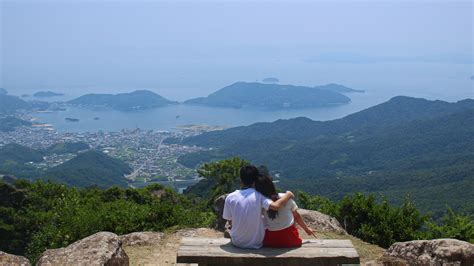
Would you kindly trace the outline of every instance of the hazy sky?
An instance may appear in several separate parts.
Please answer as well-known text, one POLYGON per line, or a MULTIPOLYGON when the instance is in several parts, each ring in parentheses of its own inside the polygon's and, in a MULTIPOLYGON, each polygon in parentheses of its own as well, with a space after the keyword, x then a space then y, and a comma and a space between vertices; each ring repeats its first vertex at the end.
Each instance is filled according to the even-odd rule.
POLYGON ((276 75, 285 81, 302 84, 327 81, 320 78, 312 78, 309 70, 329 69, 325 72, 329 77, 363 86, 363 82, 349 75, 336 76, 333 72, 348 73, 380 64, 412 64, 453 65, 456 70, 452 73, 473 74, 473 15, 473 1, 239 1, 22 1, 1 1, 1 70, 0 85, 11 91, 30 89, 47 89, 83 91, 126 90, 133 88, 152 88, 174 98, 186 98, 190 95, 206 94, 236 80, 253 80, 276 75), (324 64, 338 67, 322 68, 324 64), (312 64, 320 65, 317 69, 312 64))

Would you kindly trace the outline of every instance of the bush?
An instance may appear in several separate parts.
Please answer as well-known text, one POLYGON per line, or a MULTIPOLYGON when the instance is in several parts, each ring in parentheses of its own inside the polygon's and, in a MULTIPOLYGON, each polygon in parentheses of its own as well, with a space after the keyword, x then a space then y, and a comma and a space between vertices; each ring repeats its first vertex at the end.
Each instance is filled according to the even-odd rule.
POLYGON ((326 198, 318 196, 312 197, 304 193, 300 193, 300 201, 302 207, 323 212, 336 218, 344 227, 346 231, 350 234, 360 238, 365 241, 387 248, 393 243, 401 241, 407 241, 420 238, 421 234, 421 229, 429 217, 420 214, 409 199, 405 199, 404 203, 399 207, 393 206, 388 203, 387 199, 383 198, 379 201, 373 194, 366 195, 361 193, 357 193, 353 195, 345 196, 340 202, 333 202, 326 198))
POLYGON ((8 195, 3 195, 0 204, 0 250, 14 254, 25 255, 33 261, 46 249, 63 247, 73 242, 100 231, 109 231, 120 235, 137 231, 160 231, 170 228, 199 227, 207 227, 211 225, 215 217, 211 210, 207 207, 206 202, 192 202, 183 195, 179 195, 170 189, 155 185, 140 189, 125 189, 114 187, 104 190, 96 188, 76 189, 53 183, 38 182, 32 183, 21 181, 13 187, 0 183, 0 187, 8 195), (21 200, 17 201, 15 206, 8 198, 17 198, 21 196, 21 200))

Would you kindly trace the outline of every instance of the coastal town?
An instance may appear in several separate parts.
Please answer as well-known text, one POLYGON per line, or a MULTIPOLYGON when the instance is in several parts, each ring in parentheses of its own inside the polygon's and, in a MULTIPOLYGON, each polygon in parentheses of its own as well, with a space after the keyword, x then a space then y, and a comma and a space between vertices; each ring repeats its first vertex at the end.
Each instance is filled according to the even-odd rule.
MULTIPOLYGON (((137 129, 124 129, 118 132, 105 132, 100 130, 96 132, 64 133, 58 132, 51 124, 34 123, 30 126, 21 126, 12 131, 0 132, 0 148, 10 143, 14 143, 35 149, 46 149, 58 143, 85 143, 91 149, 97 149, 114 158, 122 160, 131 166, 132 172, 125 176, 130 187, 142 187, 150 184, 157 183, 170 186, 181 192, 185 188, 200 181, 195 169, 185 167, 177 162, 178 157, 185 154, 204 150, 204 148, 173 143, 166 143, 166 139, 182 140, 183 138, 199 134, 203 132, 222 129, 218 127, 199 125, 185 125, 178 127, 173 131, 162 131, 137 129)), ((45 155, 44 161, 36 163, 29 163, 37 168, 44 170, 61 164, 75 157, 80 151, 75 153, 51 154, 45 155)), ((21 119, 28 119, 34 122, 33 118, 21 115, 21 119)))

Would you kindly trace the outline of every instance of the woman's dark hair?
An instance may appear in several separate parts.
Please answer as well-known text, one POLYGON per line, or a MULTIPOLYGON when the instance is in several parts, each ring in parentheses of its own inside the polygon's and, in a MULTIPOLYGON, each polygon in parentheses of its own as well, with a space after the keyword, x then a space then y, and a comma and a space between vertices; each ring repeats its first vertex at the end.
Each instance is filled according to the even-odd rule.
MULTIPOLYGON (((270 200, 275 201, 279 199, 279 197, 274 184, 270 176, 264 175, 260 175, 257 179, 255 183, 255 189, 259 192, 266 197, 272 199, 270 200)), ((269 209, 267 212, 269 218, 273 220, 278 215, 278 211, 273 210, 269 209)))

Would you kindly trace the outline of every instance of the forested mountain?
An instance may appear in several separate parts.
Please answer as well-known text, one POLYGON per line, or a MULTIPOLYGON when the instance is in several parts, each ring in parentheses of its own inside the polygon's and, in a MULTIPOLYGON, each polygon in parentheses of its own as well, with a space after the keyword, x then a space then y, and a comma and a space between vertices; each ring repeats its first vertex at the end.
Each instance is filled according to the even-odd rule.
POLYGON ((95 150, 91 150, 78 155, 74 158, 66 162, 48 170, 44 175, 46 179, 67 184, 74 187, 81 187, 96 186, 104 188, 116 185, 116 186, 127 187, 127 182, 123 175, 130 173, 132 169, 127 164, 120 160, 112 158, 100 151, 95 150))
POLYGON ((350 99, 338 92, 329 89, 317 87, 314 88, 302 86, 272 84, 268 84, 255 82, 237 82, 213 93, 206 97, 191 99, 184 102, 187 104, 195 104, 222 107, 241 108, 248 107, 253 108, 276 109, 309 108, 330 106, 349 103, 350 99))
POLYGON ((305 118, 282 120, 271 123, 260 123, 249 126, 207 133, 183 140, 185 144, 213 147, 213 150, 187 155, 180 158, 180 162, 191 167, 206 161, 238 156, 258 164, 265 164, 274 172, 282 175, 282 184, 293 189, 339 198, 345 193, 359 191, 380 192, 399 202, 407 193, 413 196, 424 210, 435 210, 447 204, 474 212, 474 157, 474 100, 465 100, 454 103, 402 97, 396 97, 387 102, 337 120, 322 122, 313 121, 305 118), (454 189, 462 189, 463 193, 452 195, 454 189))
POLYGON ((116 185, 123 187, 128 186, 124 175, 131 172, 130 166, 120 160, 111 157, 98 150, 91 150, 80 153, 72 159, 45 171, 35 168, 30 162, 36 163, 44 161, 44 156, 53 154, 74 153, 90 148, 87 144, 79 142, 77 143, 60 143, 43 150, 37 150, 16 144, 9 144, 0 148, 0 175, 10 175, 31 180, 49 180, 62 183, 75 187, 83 187, 96 186, 104 188, 116 185))
POLYGON ((130 93, 112 94, 87 94, 72 100, 67 103, 73 104, 84 105, 100 106, 109 107, 116 109, 123 110, 128 110, 145 109, 165 106, 174 102, 170 101, 159 95, 151 91, 145 90, 138 90, 130 93))
POLYGON ((39 151, 17 144, 12 143, 4 146, 0 148, 0 163, 7 163, 8 161, 12 161, 20 163, 33 162, 38 162, 43 160, 43 152, 39 151))
POLYGON ((23 126, 28 126, 32 124, 31 122, 16 118, 17 117, 10 116, 6 116, 8 117, 0 118, 0 131, 6 132, 9 131, 13 131, 16 127, 23 126))
POLYGON ((23 100, 18 97, 0 93, 0 114, 3 113, 11 113, 19 109, 25 109, 29 106, 27 102, 23 100))
POLYGON ((39 109, 43 110, 48 108, 49 104, 45 102, 35 101, 30 101, 28 102, 23 100, 18 97, 0 93, 0 115, 3 114, 9 114, 13 113, 18 110, 25 109, 39 109))

